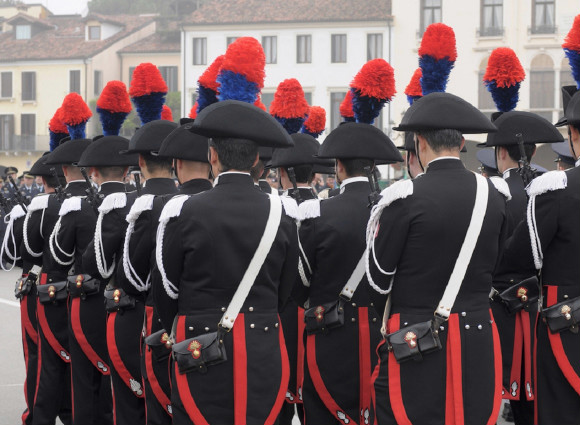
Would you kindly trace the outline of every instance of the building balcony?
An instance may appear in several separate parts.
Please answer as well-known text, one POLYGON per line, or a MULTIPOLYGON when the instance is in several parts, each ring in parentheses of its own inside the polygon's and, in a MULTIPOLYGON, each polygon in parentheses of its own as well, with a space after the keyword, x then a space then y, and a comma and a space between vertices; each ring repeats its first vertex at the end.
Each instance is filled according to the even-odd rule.
POLYGON ((476 37, 479 38, 491 37, 496 38, 503 37, 505 30, 503 27, 485 27, 481 28, 477 28, 476 31, 476 37))
POLYGON ((557 26, 555 25, 533 25, 529 27, 528 28, 528 35, 552 35, 557 34, 557 26))
POLYGON ((39 152, 48 151, 50 138, 48 135, 11 135, 0 140, 0 152, 14 153, 17 152, 39 152))

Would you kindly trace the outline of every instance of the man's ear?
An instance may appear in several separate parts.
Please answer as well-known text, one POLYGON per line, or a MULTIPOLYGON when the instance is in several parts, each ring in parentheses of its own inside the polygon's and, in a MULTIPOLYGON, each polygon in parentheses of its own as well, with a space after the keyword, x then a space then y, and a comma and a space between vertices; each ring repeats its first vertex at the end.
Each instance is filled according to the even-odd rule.
POLYGON ((259 151, 256 155, 256 157, 253 163, 252 167, 255 167, 258 163, 260 159, 259 155, 259 151))
POLYGON ((219 160, 219 158, 217 152, 213 146, 210 146, 209 149, 209 160, 210 164, 216 166, 219 160))

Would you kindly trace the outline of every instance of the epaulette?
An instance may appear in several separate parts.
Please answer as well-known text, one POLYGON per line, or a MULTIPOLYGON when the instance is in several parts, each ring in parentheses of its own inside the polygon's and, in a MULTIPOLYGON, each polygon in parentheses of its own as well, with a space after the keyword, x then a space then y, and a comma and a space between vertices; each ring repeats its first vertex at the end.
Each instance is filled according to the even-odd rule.
POLYGON ((390 205, 393 202, 399 199, 403 199, 413 194, 413 180, 409 179, 404 180, 400 180, 396 182, 390 186, 384 189, 381 193, 381 198, 377 205, 373 208, 379 209, 379 207, 383 208, 390 205))
POLYGON ((494 177, 490 177, 490 181, 495 187, 508 201, 511 200, 512 196, 507 183, 503 178, 496 176, 492 176, 494 177))
POLYGON ((288 216, 296 220, 300 220, 299 208, 297 203, 296 200, 288 196, 280 196, 284 210, 287 216, 288 216))
POLYGON ((82 199, 81 197, 72 197, 64 200, 59 211, 59 216, 64 216, 70 212, 77 211, 81 211, 82 199))
POLYGON ((189 199, 189 195, 177 195, 167 202, 167 203, 163 209, 159 218, 159 222, 167 222, 171 219, 179 216, 184 203, 189 199))
POLYGON ((142 212, 152 210, 153 206, 153 202, 156 195, 148 194, 144 194, 137 198, 131 208, 125 220, 130 223, 136 221, 142 212))
POLYGON ((26 215, 26 211, 24 209, 21 205, 17 204, 12 209, 7 217, 9 217, 10 221, 12 221, 25 216, 26 215))
POLYGON ((331 189, 327 188, 325 189, 324 189, 318 193, 318 199, 325 200, 323 199, 328 199, 330 190, 331 189))
POLYGON ((125 192, 118 192, 116 193, 112 193, 106 196, 103 200, 98 208, 99 213, 107 214, 114 209, 119 209, 125 207, 127 202, 127 196, 125 192))
POLYGON ((537 177, 530 182, 526 189, 529 197, 540 195, 545 193, 549 191, 553 191, 563 189, 567 187, 567 176, 566 172, 562 171, 551 171, 537 177))
POLYGON ((312 199, 303 202, 298 206, 300 220, 303 220, 320 217, 320 199, 312 199))
POLYGON ((39 195, 35 197, 31 200, 31 202, 28 207, 28 212, 32 212, 45 209, 47 208, 50 196, 47 194, 42 194, 44 195, 39 195))

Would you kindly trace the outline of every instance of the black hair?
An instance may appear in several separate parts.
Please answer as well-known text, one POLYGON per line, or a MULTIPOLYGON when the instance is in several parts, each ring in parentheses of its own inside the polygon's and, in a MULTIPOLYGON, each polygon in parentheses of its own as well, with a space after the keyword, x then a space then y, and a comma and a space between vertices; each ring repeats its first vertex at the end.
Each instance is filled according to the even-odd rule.
POLYGON ((435 153, 438 153, 443 150, 454 149, 458 149, 461 147, 461 143, 463 139, 462 133, 457 130, 449 129, 443 129, 439 130, 434 130, 416 131, 415 133, 422 136, 426 140, 428 144, 435 153))
POLYGON ((122 178, 124 174, 126 167, 122 166, 111 166, 107 167, 96 167, 104 179, 118 178, 122 178))
POLYGON ((258 147, 256 143, 250 140, 245 139, 223 138, 212 138, 208 144, 215 149, 222 167, 221 172, 225 172, 233 169, 236 170, 250 172, 258 153, 258 147))
POLYGON ((58 179, 54 176, 52 175, 48 175, 50 176, 42 176, 43 180, 45 181, 46 185, 52 188, 55 188, 59 186, 59 184, 64 187, 66 184, 66 182, 64 178, 59 176, 58 179))
MULTIPOLYGON (((517 162, 521 160, 521 155, 519 145, 506 145, 508 146, 503 146, 506 150, 509 156, 512 160, 517 162)), ((531 144, 525 143, 524 148, 525 155, 528 163, 530 163, 535 150, 536 146, 535 144, 531 144)))
POLYGON ((288 168, 293 168, 294 170, 296 181, 298 183, 310 183, 313 179, 314 175, 313 170, 313 165, 298 165, 300 166, 288 167, 284 167, 284 168, 288 174, 288 168))
POLYGON ((368 159, 357 158, 355 159, 340 159, 343 164, 347 177, 366 176, 365 168, 368 167, 373 170, 374 164, 374 160, 368 159))
POLYGON ((142 153, 141 155, 144 160, 149 173, 155 173, 161 171, 166 171, 167 173, 171 173, 173 163, 172 158, 167 158, 163 157, 155 156, 149 153, 142 153))

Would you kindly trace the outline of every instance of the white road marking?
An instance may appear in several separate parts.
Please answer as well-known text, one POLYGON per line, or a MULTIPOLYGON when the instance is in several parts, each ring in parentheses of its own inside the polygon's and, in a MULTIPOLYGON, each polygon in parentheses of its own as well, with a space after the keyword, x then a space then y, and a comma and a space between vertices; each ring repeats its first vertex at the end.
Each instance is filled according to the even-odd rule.
POLYGON ((0 299, 0 303, 12 306, 13 307, 20 307, 20 302, 8 300, 1 298, 0 299))

